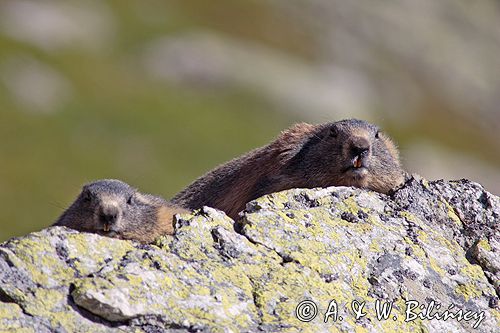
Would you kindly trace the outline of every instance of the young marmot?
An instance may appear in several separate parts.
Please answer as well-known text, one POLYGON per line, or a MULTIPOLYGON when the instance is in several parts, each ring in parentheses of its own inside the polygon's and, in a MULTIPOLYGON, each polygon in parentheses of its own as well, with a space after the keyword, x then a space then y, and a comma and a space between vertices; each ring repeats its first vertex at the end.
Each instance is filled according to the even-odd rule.
POLYGON ((365 121, 350 119, 331 123, 312 125, 304 123, 298 124, 283 132, 276 140, 265 146, 249 152, 218 167, 199 178, 171 199, 173 203, 192 209, 198 208, 205 205, 220 209, 234 219, 244 209, 247 202, 266 194, 292 188, 308 188, 334 186, 353 186, 385 193, 403 183, 405 173, 401 167, 396 146, 385 134, 379 131, 378 127, 365 121))
POLYGON ((116 180, 99 180, 92 183, 85 185, 77 198, 72 204, 59 218, 53 225, 58 226, 66 226, 76 230, 96 233, 116 238, 134 240, 144 243, 151 242, 160 235, 170 235, 174 233, 173 218, 175 214, 189 211, 169 203, 162 198, 148 194, 143 194, 122 181, 116 180))

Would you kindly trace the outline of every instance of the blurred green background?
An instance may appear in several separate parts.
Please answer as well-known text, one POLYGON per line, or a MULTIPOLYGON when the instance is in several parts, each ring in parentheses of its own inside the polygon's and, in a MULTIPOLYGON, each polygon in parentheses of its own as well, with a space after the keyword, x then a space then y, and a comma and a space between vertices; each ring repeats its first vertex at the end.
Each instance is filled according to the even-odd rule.
POLYGON ((500 193, 500 56, 500 6, 498 1, 471 2, 463 0, 382 2, 314 0, 310 1, 278 0, 273 2, 252 0, 192 1, 56 1, 0 0, 0 241, 49 226, 77 195, 82 184, 100 178, 122 179, 143 191, 169 198, 197 177, 217 165, 271 140, 283 129, 296 121, 325 122, 354 117, 378 123, 399 143, 405 168, 429 178, 468 178, 478 181, 495 194, 500 193))

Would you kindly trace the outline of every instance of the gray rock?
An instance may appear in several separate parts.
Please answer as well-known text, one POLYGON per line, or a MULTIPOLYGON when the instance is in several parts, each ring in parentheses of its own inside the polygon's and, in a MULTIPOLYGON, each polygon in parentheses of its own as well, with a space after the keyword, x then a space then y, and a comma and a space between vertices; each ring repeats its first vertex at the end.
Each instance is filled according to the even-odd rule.
POLYGON ((500 243, 498 225, 500 206, 499 198, 487 192, 478 184, 467 181, 430 182, 413 175, 403 187, 389 196, 360 189, 337 187, 321 189, 294 189, 265 196, 249 203, 238 221, 234 222, 221 212, 207 207, 177 219, 175 237, 161 237, 155 244, 145 245, 54 227, 3 243, 0 248, 0 329, 40 332, 296 332, 351 332, 358 329, 368 332, 401 331, 497 332, 500 322, 498 303, 500 275, 499 259, 500 243), (387 320, 377 318, 376 309, 384 305, 393 305, 387 320), (434 319, 447 312, 464 318, 434 319), (367 314, 356 319, 353 309, 360 308, 367 314), (339 317, 325 316, 336 307, 339 317), (422 317, 406 322, 407 318, 420 313, 422 317), (426 308, 414 308, 417 301, 426 308))

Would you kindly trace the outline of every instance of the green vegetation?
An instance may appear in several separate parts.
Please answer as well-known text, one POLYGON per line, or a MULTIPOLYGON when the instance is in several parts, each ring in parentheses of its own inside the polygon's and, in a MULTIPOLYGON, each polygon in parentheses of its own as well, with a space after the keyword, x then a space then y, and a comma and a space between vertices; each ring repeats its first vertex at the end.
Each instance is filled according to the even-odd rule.
POLYGON ((111 2, 118 28, 113 48, 108 52, 94 53, 71 48, 55 52, 46 52, 0 34, 0 65, 9 59, 27 56, 50 66, 61 73, 72 84, 72 96, 61 108, 49 113, 31 112, 16 103, 0 80, 0 205, 2 212, 0 219, 0 241, 48 226, 77 195, 82 184, 99 178, 117 178, 128 182, 142 191, 158 194, 168 198, 214 166, 270 140, 292 121, 261 102, 253 95, 236 90, 216 91, 174 87, 148 78, 137 66, 137 51, 150 40, 180 28, 186 28, 196 23, 187 21, 180 15, 168 15, 168 19, 146 23, 140 20, 138 7, 154 12, 154 8, 132 1, 111 2))

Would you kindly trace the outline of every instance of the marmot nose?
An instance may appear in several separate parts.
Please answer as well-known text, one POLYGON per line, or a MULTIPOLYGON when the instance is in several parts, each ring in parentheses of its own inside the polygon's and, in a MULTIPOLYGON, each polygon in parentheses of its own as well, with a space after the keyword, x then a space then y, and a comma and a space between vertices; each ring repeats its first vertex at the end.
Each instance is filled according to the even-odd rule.
POLYGON ((369 151, 370 147, 370 143, 364 138, 358 138, 352 142, 351 147, 351 153, 353 157, 358 156, 362 156, 366 155, 369 151))
POLYGON ((107 207, 101 208, 99 215, 99 218, 102 223, 108 225, 115 223, 117 221, 119 213, 119 209, 117 207, 111 206, 113 207, 107 207))

